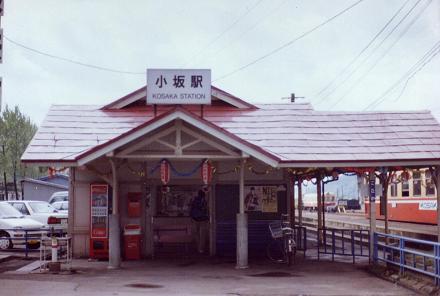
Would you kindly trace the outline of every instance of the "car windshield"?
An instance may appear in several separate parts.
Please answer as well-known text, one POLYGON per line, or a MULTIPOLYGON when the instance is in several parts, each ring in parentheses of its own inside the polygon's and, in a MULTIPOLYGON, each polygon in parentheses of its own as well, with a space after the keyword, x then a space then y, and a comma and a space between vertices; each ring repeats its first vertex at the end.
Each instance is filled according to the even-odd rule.
POLYGON ((20 218, 24 216, 17 210, 12 206, 6 203, 0 203, 0 218, 20 218))
POLYGON ((29 205, 35 213, 53 213, 58 211, 49 204, 50 203, 44 202, 30 202, 29 205))

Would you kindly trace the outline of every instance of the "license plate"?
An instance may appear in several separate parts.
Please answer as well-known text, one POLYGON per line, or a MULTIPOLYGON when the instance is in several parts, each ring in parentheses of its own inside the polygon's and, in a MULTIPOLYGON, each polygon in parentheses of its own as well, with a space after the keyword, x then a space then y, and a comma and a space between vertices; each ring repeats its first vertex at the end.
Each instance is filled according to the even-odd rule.
POLYGON ((37 244, 40 242, 37 240, 31 240, 27 242, 29 243, 27 244, 37 244))
POLYGON ((61 221, 61 225, 67 225, 67 219, 62 219, 61 221))

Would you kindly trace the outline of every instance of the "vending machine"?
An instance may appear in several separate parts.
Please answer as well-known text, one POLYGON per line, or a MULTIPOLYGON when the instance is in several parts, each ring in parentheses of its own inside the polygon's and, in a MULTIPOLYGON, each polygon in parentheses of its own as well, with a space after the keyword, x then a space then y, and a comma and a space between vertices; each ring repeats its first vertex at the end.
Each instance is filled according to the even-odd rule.
POLYGON ((106 184, 91 184, 90 189, 90 253, 90 257, 96 259, 107 259, 109 255, 108 253, 109 247, 108 236, 109 238, 109 224, 108 217, 112 210, 111 204, 112 200, 111 192, 111 187, 106 184))

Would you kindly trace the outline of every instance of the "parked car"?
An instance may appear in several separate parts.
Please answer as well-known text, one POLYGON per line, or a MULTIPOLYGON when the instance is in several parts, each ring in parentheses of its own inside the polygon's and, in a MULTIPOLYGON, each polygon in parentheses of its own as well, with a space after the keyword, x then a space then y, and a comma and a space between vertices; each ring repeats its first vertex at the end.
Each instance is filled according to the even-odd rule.
POLYGON ((51 204, 53 204, 55 202, 64 201, 68 201, 69 199, 68 195, 68 191, 61 191, 53 193, 48 202, 51 204))
POLYGON ((69 202, 67 201, 58 201, 51 204, 58 212, 63 213, 68 213, 68 206, 69 202))
POLYGON ((35 201, 18 200, 14 201, 6 201, 24 215, 41 223, 54 230, 54 233, 67 232, 67 228, 68 216, 66 213, 61 213, 57 211, 54 207, 47 202, 41 201, 35 201))
POLYGON ((43 233, 47 232, 47 228, 41 223, 27 217, 23 215, 11 205, 5 202, 0 202, 0 250, 4 250, 13 248, 13 246, 24 245, 26 241, 25 236, 27 233, 27 243, 29 248, 35 248, 39 246, 40 238, 43 233))

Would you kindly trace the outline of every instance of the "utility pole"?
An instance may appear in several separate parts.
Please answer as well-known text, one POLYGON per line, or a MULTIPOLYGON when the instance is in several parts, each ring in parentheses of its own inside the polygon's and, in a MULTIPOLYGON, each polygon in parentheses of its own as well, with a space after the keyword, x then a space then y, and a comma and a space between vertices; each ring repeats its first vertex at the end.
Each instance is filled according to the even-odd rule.
POLYGON ((285 100, 286 99, 290 99, 291 103, 295 103, 296 101, 296 99, 304 99, 305 97, 303 96, 299 97, 294 94, 296 93, 290 93, 292 94, 288 97, 282 97, 281 99, 285 100))
MULTIPOLYGON (((4 165, 5 167, 3 168, 4 186, 4 200, 8 200, 8 193, 7 184, 6 167, 6 163, 4 165)), ((6 145, 2 144, 2 149, 3 157, 5 161, 6 162, 5 146, 6 145)))
MULTIPOLYGON (((3 62, 3 28, 0 27, 0 63, 1 65, 3 62)), ((0 25, 1 27, 1 18, 4 14, 4 0, 0 0, 0 25)), ((2 77, 0 77, 0 110, 1 112, 2 104, 2 88, 3 84, 2 77)))

